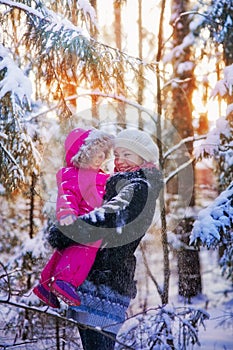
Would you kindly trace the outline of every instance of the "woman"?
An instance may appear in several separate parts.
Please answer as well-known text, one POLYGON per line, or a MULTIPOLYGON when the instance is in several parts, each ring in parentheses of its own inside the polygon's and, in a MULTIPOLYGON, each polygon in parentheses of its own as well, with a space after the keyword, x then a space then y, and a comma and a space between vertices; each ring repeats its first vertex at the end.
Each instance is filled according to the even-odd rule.
MULTIPOLYGON (((118 331, 125 319, 125 315, 131 299, 136 297, 136 285, 134 278, 136 263, 135 251, 152 222, 155 210, 156 200, 163 185, 161 173, 155 165, 158 161, 158 148, 149 135, 142 131, 127 129, 119 133, 114 141, 115 169, 117 173, 108 178, 103 206, 89 213, 79 217, 73 224, 65 227, 58 225, 59 229, 72 240, 84 244, 102 239, 102 247, 98 252, 93 266, 86 280, 77 290, 81 300, 81 305, 77 307, 70 307, 68 317, 76 320, 85 326, 98 327, 106 334, 91 329, 79 329, 84 350, 109 350, 114 349, 115 339, 118 331)), ((56 230, 52 230, 49 241, 52 246, 56 246, 60 236, 56 230)))

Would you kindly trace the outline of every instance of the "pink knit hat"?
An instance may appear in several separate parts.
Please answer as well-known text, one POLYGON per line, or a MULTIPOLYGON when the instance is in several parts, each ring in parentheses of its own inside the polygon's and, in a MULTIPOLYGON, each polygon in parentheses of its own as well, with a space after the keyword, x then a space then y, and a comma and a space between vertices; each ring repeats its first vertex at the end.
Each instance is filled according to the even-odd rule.
POLYGON ((76 128, 69 133, 65 141, 66 162, 68 167, 72 166, 85 167, 87 166, 90 159, 93 155, 94 152, 98 149, 97 145, 101 145, 105 153, 106 157, 108 157, 111 149, 113 145, 113 136, 106 133, 104 131, 98 130, 94 128, 89 130, 85 130, 80 128, 76 128))
POLYGON ((71 160, 79 151, 81 147, 84 143, 86 139, 89 135, 91 131, 92 130, 85 130, 80 128, 76 128, 70 132, 67 137, 65 141, 65 145, 66 159, 67 166, 73 166, 71 160))

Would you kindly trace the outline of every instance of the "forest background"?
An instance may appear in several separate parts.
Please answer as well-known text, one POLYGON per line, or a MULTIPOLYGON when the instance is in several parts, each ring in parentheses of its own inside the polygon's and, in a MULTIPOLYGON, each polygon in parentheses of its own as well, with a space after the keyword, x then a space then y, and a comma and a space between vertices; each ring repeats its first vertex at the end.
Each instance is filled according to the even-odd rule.
MULTIPOLYGON (((232 94, 233 80, 233 1, 130 0, 124 1, 89 0, 69 1, 20 1, 0 0, 0 111, 1 115, 0 144, 1 237, 0 282, 0 347, 19 349, 80 349, 75 321, 67 320, 65 304, 58 313, 41 305, 30 291, 38 279, 41 268, 52 252, 46 241, 47 226, 53 218, 56 194, 55 173, 63 163, 63 142, 68 131, 77 126, 86 127, 93 126, 115 134, 124 127, 139 128, 148 132, 158 144, 160 152, 160 166, 163 172, 166 186, 160 197, 154 221, 138 252, 138 297, 131 303, 127 321, 122 330, 116 347, 120 349, 189 349, 204 345, 198 329, 208 325, 218 303, 228 310, 221 313, 221 322, 227 330, 226 335, 232 334, 232 241, 233 193, 232 178, 233 150, 232 130, 233 100, 232 94), (205 293, 213 289, 213 294, 205 293)), ((232 345, 226 336, 222 349, 232 345)), ((220 332, 214 331, 216 341, 220 332)), ((111 162, 107 165, 111 171, 111 162)))

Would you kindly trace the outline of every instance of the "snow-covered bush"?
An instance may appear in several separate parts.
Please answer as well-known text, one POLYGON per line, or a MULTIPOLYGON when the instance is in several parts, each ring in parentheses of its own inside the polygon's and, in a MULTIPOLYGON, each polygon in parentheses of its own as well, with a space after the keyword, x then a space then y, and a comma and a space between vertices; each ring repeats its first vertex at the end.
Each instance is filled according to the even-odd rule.
MULTIPOLYGON (((136 316, 127 320, 124 325, 123 332, 118 335, 118 340, 122 343, 133 349, 153 350, 186 349, 195 344, 201 345, 198 338, 198 330, 199 326, 205 327, 204 321, 208 319, 209 315, 205 310, 195 309, 192 307, 184 307, 176 308, 170 305, 166 305, 155 310, 149 310, 145 313, 136 316)), ((115 349, 120 350, 127 349, 122 345, 117 343, 115 349)))

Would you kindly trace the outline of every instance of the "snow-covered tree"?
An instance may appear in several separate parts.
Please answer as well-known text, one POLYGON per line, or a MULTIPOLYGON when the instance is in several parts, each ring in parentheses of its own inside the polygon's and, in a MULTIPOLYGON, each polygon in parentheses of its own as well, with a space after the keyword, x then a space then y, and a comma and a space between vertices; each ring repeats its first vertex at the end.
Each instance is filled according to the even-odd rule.
POLYGON ((210 206, 199 213, 198 220, 195 222, 191 239, 191 243, 198 242, 210 248, 220 247, 223 253, 220 259, 220 264, 223 272, 227 278, 233 279, 232 237, 233 223, 232 214, 233 194, 232 190, 233 178, 233 96, 233 64, 232 41, 233 5, 232 1, 219 0, 212 2, 212 6, 209 9, 207 19, 204 24, 210 29, 211 36, 216 43, 221 43, 223 47, 223 58, 226 66, 223 70, 223 77, 217 83, 212 92, 212 97, 216 97, 217 95, 226 100, 227 105, 226 116, 222 117, 218 120, 214 129, 210 131, 202 145, 196 151, 196 157, 210 156, 215 158, 218 165, 219 191, 221 192, 219 196, 210 206))
POLYGON ((233 183, 225 190, 215 199, 213 203, 206 208, 200 211, 198 215, 198 219, 195 221, 191 237, 190 244, 197 243, 202 244, 208 248, 215 248, 220 246, 224 246, 224 251, 223 255, 220 259, 220 264, 223 273, 227 278, 231 278, 233 281, 233 183))
MULTIPOLYGON (((160 80, 163 72, 159 70, 164 38, 160 32, 160 50, 157 56, 158 62, 147 63, 141 58, 132 57, 119 49, 99 41, 97 33, 98 25, 95 11, 91 4, 97 5, 97 1, 60 1, 44 2, 36 0, 22 1, 0 0, 1 16, 1 32, 3 49, 8 51, 8 56, 4 53, 4 58, 9 56, 15 71, 13 78, 16 85, 12 82, 9 97, 5 85, 7 76, 7 66, 0 60, 0 83, 3 100, 7 97, 14 106, 14 116, 9 108, 5 108, 5 118, 2 124, 5 129, 7 119, 16 121, 12 131, 14 138, 18 135, 18 124, 26 129, 31 138, 22 137, 22 142, 20 181, 27 184, 24 180, 36 174, 38 155, 35 150, 44 151, 41 139, 55 135, 61 144, 63 139, 62 129, 65 133, 76 121, 75 117, 80 95, 79 88, 85 88, 94 102, 100 96, 131 104, 139 109, 139 114, 147 113, 147 109, 135 103, 135 91, 139 94, 141 86, 145 83, 144 74, 147 70, 156 73, 160 80), (15 89, 25 85, 29 79, 32 84, 32 90, 26 85, 24 91, 15 89), (45 115, 50 117, 46 119, 45 126, 41 127, 40 117, 45 115), (16 68, 21 69, 20 82, 18 82, 19 73, 16 68), (29 104, 30 91, 32 91, 31 103, 29 104), (34 150, 28 155, 30 149, 34 150), (21 113, 19 119, 17 113, 21 113)), ((31 240, 27 241, 28 235, 25 229, 25 222, 21 208, 17 204, 9 202, 10 221, 5 218, 1 230, 8 239, 6 244, 1 242, 0 251, 8 252, 1 266, 1 304, 7 304, 6 328, 13 325, 16 330, 15 340, 20 337, 40 341, 44 347, 64 345, 68 338, 70 347, 78 345, 68 333, 72 328, 72 321, 61 317, 66 314, 63 309, 58 315, 51 314, 46 308, 38 307, 39 303, 27 294, 37 277, 46 258, 48 249, 44 242, 44 231, 43 222, 39 224, 39 231, 36 237, 30 236, 31 240), (43 339, 45 333, 49 339, 43 339), (39 319, 37 313, 43 314, 39 319)), ((149 345, 170 345, 185 333, 183 344, 198 342, 196 328, 205 313, 190 310, 179 313, 179 310, 162 307, 158 314, 149 319, 141 318, 129 336, 144 336, 140 329, 147 328, 149 345), (173 326, 179 321, 178 333, 173 333, 173 326), (155 321, 159 331, 153 334, 155 321)), ((162 238, 166 254, 165 265, 166 282, 162 287, 157 283, 161 298, 165 304, 168 299, 169 260, 166 234, 162 238)), ((153 101, 155 88, 158 90, 157 101, 159 107, 157 111, 161 116, 163 98, 159 99, 162 90, 160 86, 154 87, 154 75, 152 79, 153 101)), ((52 147, 53 155, 47 154, 49 161, 58 161, 60 148, 52 147)), ((10 192, 14 183, 6 186, 7 175, 1 179, 6 191, 10 192)), ((0 137, 4 141, 3 146, 8 145, 6 132, 1 131, 0 137)), ((151 122, 148 127, 157 123, 154 112, 150 114, 151 122)), ((35 192, 34 185, 28 181, 30 194, 35 192)), ((16 156, 7 158, 13 165, 16 156)), ((127 340, 127 333, 122 336, 122 342, 127 340)), ((162 226, 162 233, 166 233, 166 226, 162 226)), ((11 105, 4 101, 2 107, 11 105)), ((164 11, 165 0, 161 6, 164 11)), ((154 41, 150 47, 155 48, 154 41)), ((79 116, 78 123, 83 122, 79 116)), ((89 119, 88 124, 95 122, 89 119)), ((166 213, 163 207, 164 218, 166 213)), ((148 344, 147 339, 143 344, 148 344)), ((47 149, 46 153, 52 151, 47 149)), ((20 177, 16 174, 16 179, 20 177)))
MULTIPOLYGON (((182 139, 194 136, 194 129, 192 116, 194 107, 192 102, 192 98, 195 87, 195 76, 194 72, 196 63, 195 62, 193 52, 195 49, 195 43, 196 39, 194 33, 200 24, 196 22, 195 16, 189 15, 187 11, 192 10, 192 3, 188 1, 173 0, 171 3, 172 12, 171 13, 171 21, 174 29, 173 34, 172 48, 164 58, 164 62, 168 63, 172 62, 173 69, 173 73, 170 78, 172 82, 170 86, 172 97, 171 104, 168 113, 177 133, 172 136, 176 143, 178 134, 182 139)), ((198 251, 193 251, 183 248, 178 251, 177 257, 178 261, 179 289, 179 295, 189 298, 193 297, 201 292, 201 281, 198 251), (195 279, 191 276, 196 275, 195 279)), ((194 165, 192 162, 188 167, 183 169, 182 176, 182 186, 185 190, 181 193, 178 182, 178 177, 174 177, 168 185, 168 190, 180 197, 181 204, 189 191, 191 196, 189 205, 194 207, 195 201, 195 195, 194 186, 190 186, 190 174, 194 175, 194 165)), ((176 231, 182 241, 187 245, 187 238, 193 220, 192 218, 180 220, 178 215, 176 231)), ((175 166, 179 166, 190 159, 193 152, 193 141, 186 143, 186 152, 179 151, 175 155, 175 166)))
POLYGON ((226 118, 230 125, 230 131, 227 136, 226 134, 221 134, 221 147, 219 150, 219 155, 218 159, 219 165, 218 169, 219 185, 219 190, 222 191, 233 181, 232 154, 232 150, 233 106, 233 96, 232 92, 233 88, 233 34, 232 30, 233 22, 233 2, 226 0, 218 0, 216 1, 211 1, 211 5, 206 12, 205 21, 202 23, 209 29, 211 37, 214 43, 222 46, 223 52, 223 57, 222 57, 225 67, 222 71, 222 79, 219 80, 212 92, 212 97, 216 97, 218 95, 220 99, 224 99, 227 103, 226 118))
MULTIPOLYGON (((222 166, 222 170, 220 174, 220 183, 223 190, 213 203, 206 208, 200 211, 198 218, 194 225, 190 243, 200 243, 209 248, 213 248, 220 247, 223 252, 219 262, 223 272, 227 278, 233 279, 233 247, 232 243, 233 225, 233 165, 233 127, 232 108, 233 104, 228 106, 226 117, 222 117, 218 120, 214 129, 209 132, 205 140, 195 151, 197 158, 204 157, 214 157, 222 166)), ((217 83, 213 92, 214 96, 218 93, 225 96, 227 93, 231 93, 233 85, 233 65, 224 69, 224 79, 217 83)))
POLYGON ((14 62, 11 53, 2 45, 0 45, 0 112, 1 116, 0 133, 0 160, 1 164, 0 177, 0 183, 4 185, 4 190, 8 193, 19 188, 24 183, 29 181, 30 177, 34 174, 38 174, 40 159, 40 155, 36 148, 37 144, 36 137, 36 132, 32 128, 28 128, 26 122, 31 103, 32 86, 30 80, 18 66, 14 62))
POLYGON ((233 19, 233 5, 232 0, 212 0, 208 11, 207 12, 206 20, 205 22, 208 27, 210 31, 211 36, 216 43, 222 44, 223 48, 223 59, 227 67, 233 63, 233 35, 232 31, 233 19))
MULTIPOLYGON (((71 98, 79 88, 84 88, 110 94, 115 92, 119 95, 126 96, 131 93, 130 85, 133 79, 137 80, 141 65, 149 69, 153 68, 150 64, 146 64, 140 59, 130 56, 116 48, 104 44, 91 37, 90 33, 94 28, 98 28, 95 11, 88 0, 76 2, 46 2, 46 6, 42 1, 16 2, 8 0, 1 0, 0 4, 4 11, 1 22, 4 50, 10 50, 11 60, 18 61, 18 68, 24 72, 25 80, 29 77, 33 84, 33 97, 30 90, 30 97, 49 105, 57 104, 56 110, 59 121, 66 127, 72 114, 76 112, 72 103, 77 97, 71 98), (11 28, 15 38, 12 45, 11 36, 11 28), (13 47, 18 38, 18 47, 13 47), (123 76, 122 72, 131 72, 123 76)), ((9 83, 3 88, 9 76, 4 77, 6 68, 1 62, 2 82, 1 97, 6 99, 7 87, 9 83)), ((19 98, 26 104, 29 96, 29 81, 27 91, 22 94, 22 81, 18 88, 21 87, 19 98)), ((12 126, 12 137, 17 134, 17 129, 12 126)), ((5 108, 4 117, 8 119, 9 109, 5 108)), ((35 161, 34 153, 30 159, 35 161)), ((15 109, 13 117, 17 118, 15 109)), ((14 85, 18 86, 16 80, 14 85)), ((21 173, 17 176, 22 177, 21 173)))

